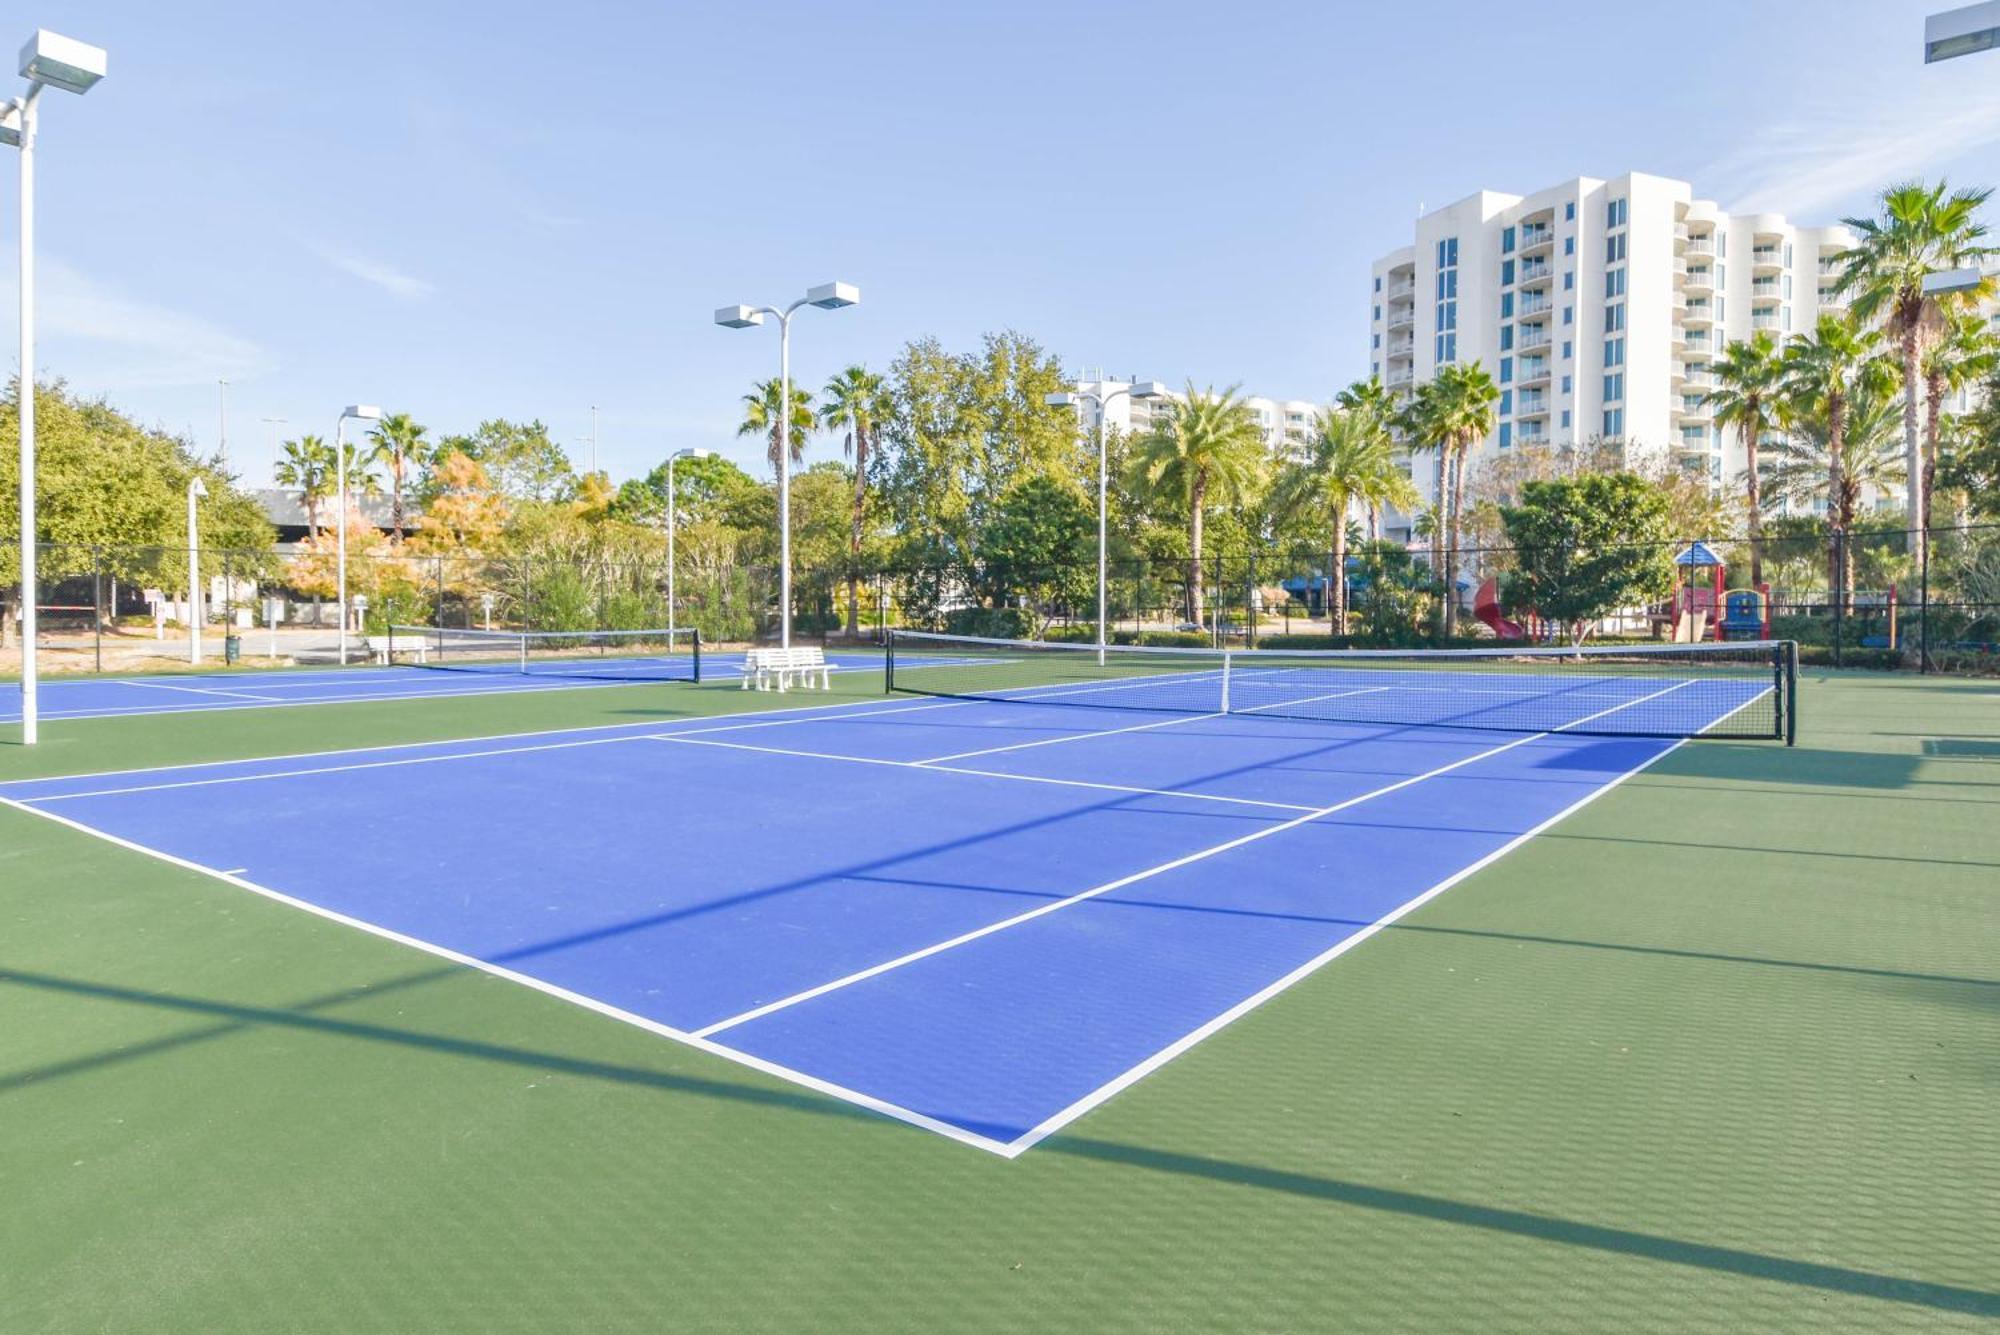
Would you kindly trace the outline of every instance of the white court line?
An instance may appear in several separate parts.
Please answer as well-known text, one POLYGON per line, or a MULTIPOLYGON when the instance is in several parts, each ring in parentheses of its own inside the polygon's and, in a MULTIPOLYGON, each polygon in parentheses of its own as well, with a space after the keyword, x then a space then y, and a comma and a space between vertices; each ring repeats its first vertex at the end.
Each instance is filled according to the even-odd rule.
MULTIPOLYGON (((920 961, 1173 870, 1196 863, 1426 781, 1553 734, 1554 729, 1522 736, 1425 772, 1257 830, 1057 900, 774 1001, 696 1030, 696 1037, 707 1037, 920 961)), ((1571 721, 1566 727, 1580 726, 1610 710, 1571 721)), ((1677 686, 1653 694, 1664 694, 1677 686)))
POLYGON ((1006 1144, 890 1102, 722 1045, 525 973, 298 898, 248 880, 106 832, 74 820, 0 796, 0 805, 17 809, 168 864, 215 878, 235 887, 316 916, 518 984, 732 1062, 800 1085, 825 1095, 928 1130, 958 1142, 1009 1158, 1006 1144))
POLYGON ((1410 913, 1518 848, 1684 745, 1688 739, 1682 738, 1665 745, 1660 751, 1600 785, 1565 808, 1387 912, 1303 964, 1067 1106, 1006 1145, 1005 1156, 1012 1159, 1273 998, 1410 913))
POLYGON ((1020 782, 1192 800, 1297 812, 1315 810, 1305 805, 1179 790, 1158 789, 1102 782, 993 771, 928 762, 819 752, 703 739, 687 734, 656 734, 650 740, 721 748, 757 753, 885 767, 907 768, 926 772, 960 774, 1020 782))
POLYGON ((230 698, 270 703, 275 702, 273 697, 212 688, 186 686, 146 680, 126 679, 121 684, 160 690, 174 691, 211 697, 230 698))

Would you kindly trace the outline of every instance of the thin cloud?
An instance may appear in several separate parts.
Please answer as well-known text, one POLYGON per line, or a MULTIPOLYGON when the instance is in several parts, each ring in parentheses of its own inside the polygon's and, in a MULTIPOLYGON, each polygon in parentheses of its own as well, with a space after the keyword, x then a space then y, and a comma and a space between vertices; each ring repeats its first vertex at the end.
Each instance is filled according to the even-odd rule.
POLYGON ((323 258, 338 269, 384 291, 401 301, 415 301, 431 295, 436 287, 428 281, 403 272, 387 264, 358 256, 325 251, 323 258))
POLYGON ((1731 212, 1783 212, 1809 222, 1897 181, 1925 173, 1964 154, 2000 143, 2000 87, 1939 89, 1895 104, 1884 100, 1885 89, 1878 87, 1869 95, 1817 107, 1797 121, 1788 120, 1746 131, 1744 147, 1712 164, 1701 180, 1710 181, 1731 212))
MULTIPOLYGON (((135 298, 46 254, 38 260, 38 373, 67 375, 126 387, 169 388, 212 383, 219 378, 248 380, 266 369, 270 361, 262 347, 205 319, 135 298)), ((0 279, 0 310, 17 307, 18 282, 10 267, 0 279)))

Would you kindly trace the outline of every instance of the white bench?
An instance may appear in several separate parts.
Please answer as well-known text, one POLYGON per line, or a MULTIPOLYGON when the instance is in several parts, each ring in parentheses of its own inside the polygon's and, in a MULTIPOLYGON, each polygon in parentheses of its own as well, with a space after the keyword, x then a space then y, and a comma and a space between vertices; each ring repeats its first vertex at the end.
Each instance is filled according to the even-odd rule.
POLYGON ((838 667, 826 661, 823 651, 817 647, 753 648, 747 651, 741 670, 741 689, 770 690, 774 684, 779 692, 786 691, 795 683, 810 690, 816 679, 820 688, 830 690, 830 674, 838 667))

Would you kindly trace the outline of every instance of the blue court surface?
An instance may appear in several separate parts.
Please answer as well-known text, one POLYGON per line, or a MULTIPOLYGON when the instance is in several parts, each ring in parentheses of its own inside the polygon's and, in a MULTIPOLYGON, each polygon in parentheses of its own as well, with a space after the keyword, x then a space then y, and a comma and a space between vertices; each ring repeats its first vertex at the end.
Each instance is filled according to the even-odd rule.
POLYGON ((14 783, 0 788, 1 801, 520 982, 998 1154, 1013 1156, 1678 744, 1665 740, 1296 720, 1269 715, 1149 714, 1024 696, 1009 701, 892 698, 833 707, 14 783))
MULTIPOLYGON (((526 673, 507 671, 441 670, 410 666, 216 672, 124 677, 43 677, 39 686, 41 718, 52 720, 430 698, 656 683, 663 679, 657 674, 637 674, 627 681, 563 676, 564 664, 558 660, 526 673)), ((736 679, 742 655, 718 651, 703 658, 703 679, 736 679)), ((20 722, 22 706, 19 682, 0 682, 0 724, 20 722)), ((880 653, 834 652, 827 657, 846 671, 880 671, 880 653)), ((677 660, 674 669, 684 672, 684 660, 677 660)))

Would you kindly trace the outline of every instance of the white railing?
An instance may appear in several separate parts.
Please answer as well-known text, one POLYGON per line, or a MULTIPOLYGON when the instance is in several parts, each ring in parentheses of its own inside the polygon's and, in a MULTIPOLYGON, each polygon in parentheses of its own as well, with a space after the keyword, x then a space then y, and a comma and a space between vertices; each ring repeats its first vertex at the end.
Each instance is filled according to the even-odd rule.
POLYGON ((1684 253, 1688 255, 1713 255, 1715 251, 1713 240, 1705 238, 1694 238, 1689 240, 1684 253))
POLYGON ((1553 230, 1545 225, 1534 228, 1522 228, 1519 234, 1519 248, 1524 249, 1549 243, 1553 238, 1553 230))
POLYGON ((1777 247, 1753 247, 1751 259, 1755 264, 1779 264, 1781 257, 1781 249, 1777 247))
POLYGON ((1387 290, 1387 298, 1392 301, 1413 298, 1414 292, 1414 283, 1404 283, 1390 286, 1387 290))

